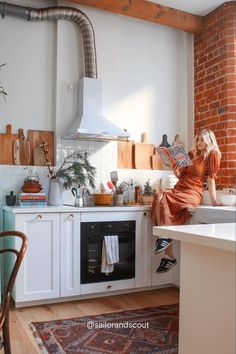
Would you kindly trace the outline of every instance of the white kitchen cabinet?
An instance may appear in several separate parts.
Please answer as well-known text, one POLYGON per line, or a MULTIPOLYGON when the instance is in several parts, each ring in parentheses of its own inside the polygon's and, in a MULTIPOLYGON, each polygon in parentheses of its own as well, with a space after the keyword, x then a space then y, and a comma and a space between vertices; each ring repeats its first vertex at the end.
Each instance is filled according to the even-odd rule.
MULTIPOLYGON (((25 233, 28 237, 28 248, 16 281, 13 296, 17 307, 55 301, 61 299, 99 293, 133 289, 151 288, 153 286, 164 286, 170 284, 178 284, 178 266, 169 272, 162 274, 157 274, 156 269, 160 261, 161 255, 154 255, 153 251, 156 238, 152 236, 152 229, 153 225, 150 219, 148 208, 133 209, 132 207, 122 208, 96 208, 77 210, 63 207, 27 210, 16 208, 4 207, 4 230, 14 229, 25 233), (135 242, 135 276, 130 279, 81 284, 81 267, 80 263, 81 245, 81 222, 104 222, 106 221, 135 221, 136 225, 135 242)), ((178 245, 174 244, 174 248, 177 255, 178 245)), ((3 273, 8 274, 7 264, 3 273)))
POLYGON ((60 254, 61 262, 60 268, 61 272, 61 297, 75 296, 80 294, 80 213, 62 213, 61 216, 61 256, 60 254))
MULTIPOLYGON (((17 307, 21 302, 58 298, 60 294, 60 274, 59 270, 60 258, 60 214, 58 213, 18 214, 14 215, 4 211, 6 221, 4 226, 5 230, 10 229, 14 224, 14 229, 22 232, 26 234, 28 238, 28 245, 25 257, 20 268, 15 284, 13 295, 17 307), (11 223, 11 217, 13 220, 11 223)), ((19 246, 16 241, 15 247, 19 246)))
POLYGON ((152 264, 151 265, 152 242, 152 223, 150 217, 150 211, 136 211, 136 250, 135 285, 136 288, 142 287, 146 287, 151 286, 151 270, 152 264))

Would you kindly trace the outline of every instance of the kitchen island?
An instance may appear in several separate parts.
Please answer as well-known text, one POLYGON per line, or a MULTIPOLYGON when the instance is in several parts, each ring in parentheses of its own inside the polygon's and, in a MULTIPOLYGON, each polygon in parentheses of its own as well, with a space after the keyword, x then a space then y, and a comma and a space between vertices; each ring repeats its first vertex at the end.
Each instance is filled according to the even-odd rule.
POLYGON ((230 354, 235 354, 235 335, 236 331, 235 320, 235 304, 236 292, 235 288, 236 284, 235 277, 235 223, 223 223, 221 224, 209 224, 156 227, 153 228, 153 235, 161 237, 166 237, 181 241, 180 288, 180 317, 179 340, 179 354, 221 354, 225 353, 230 354))

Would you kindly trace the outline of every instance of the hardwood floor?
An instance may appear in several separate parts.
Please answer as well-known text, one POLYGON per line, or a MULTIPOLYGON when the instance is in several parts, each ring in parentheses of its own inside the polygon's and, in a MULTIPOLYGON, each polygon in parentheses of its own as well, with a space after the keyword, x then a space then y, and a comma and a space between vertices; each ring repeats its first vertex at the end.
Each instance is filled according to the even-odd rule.
POLYGON ((161 289, 135 293, 109 296, 93 299, 80 300, 76 301, 58 304, 54 304, 16 309, 12 309, 10 312, 10 328, 12 348, 12 354, 31 354, 42 353, 39 349, 30 329, 29 324, 34 321, 45 321, 92 315, 141 308, 165 305, 179 302, 179 290, 175 288, 164 288, 166 289, 161 289))

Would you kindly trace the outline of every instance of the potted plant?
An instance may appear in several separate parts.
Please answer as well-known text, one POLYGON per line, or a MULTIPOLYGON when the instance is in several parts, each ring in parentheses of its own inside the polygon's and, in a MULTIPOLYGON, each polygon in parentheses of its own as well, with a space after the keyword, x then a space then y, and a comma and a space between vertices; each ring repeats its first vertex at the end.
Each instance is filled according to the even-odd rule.
POLYGON ((88 155, 87 151, 76 151, 65 157, 62 163, 58 166, 52 166, 49 160, 48 155, 48 150, 46 142, 42 142, 40 146, 43 150, 44 154, 45 163, 48 168, 49 174, 49 184, 48 205, 62 205, 61 192, 61 184, 67 189, 74 187, 76 188, 89 186, 95 189, 95 181, 94 177, 96 172, 96 170, 90 163, 88 159, 88 155))
POLYGON ((143 204, 151 204, 153 200, 153 191, 151 185, 149 181, 149 178, 144 185, 143 194, 143 204))

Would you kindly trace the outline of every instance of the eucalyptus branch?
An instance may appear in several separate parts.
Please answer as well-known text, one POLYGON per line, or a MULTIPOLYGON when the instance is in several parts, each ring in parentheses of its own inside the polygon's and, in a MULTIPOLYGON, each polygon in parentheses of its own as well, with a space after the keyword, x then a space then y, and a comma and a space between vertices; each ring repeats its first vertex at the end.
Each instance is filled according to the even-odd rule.
MULTIPOLYGON (((0 87, 0 96, 1 94, 6 102, 6 99, 7 93, 2 85, 0 87)), ((4 64, 0 64, 0 71, 2 67, 6 65, 6 63, 2 63, 4 64)))
POLYGON ((4 88, 2 87, 4 86, 0 86, 0 93, 3 97, 6 102, 6 98, 7 94, 4 88))

